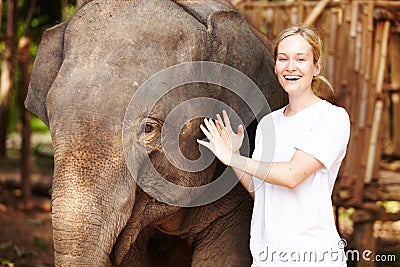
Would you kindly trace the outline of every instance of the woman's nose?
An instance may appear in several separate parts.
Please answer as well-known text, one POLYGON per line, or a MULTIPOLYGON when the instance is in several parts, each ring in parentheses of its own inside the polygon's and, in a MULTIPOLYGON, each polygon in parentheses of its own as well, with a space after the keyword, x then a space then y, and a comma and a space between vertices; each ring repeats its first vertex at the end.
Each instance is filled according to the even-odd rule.
POLYGON ((296 67, 295 65, 295 61, 293 60, 288 60, 287 69, 289 71, 294 71, 296 67))

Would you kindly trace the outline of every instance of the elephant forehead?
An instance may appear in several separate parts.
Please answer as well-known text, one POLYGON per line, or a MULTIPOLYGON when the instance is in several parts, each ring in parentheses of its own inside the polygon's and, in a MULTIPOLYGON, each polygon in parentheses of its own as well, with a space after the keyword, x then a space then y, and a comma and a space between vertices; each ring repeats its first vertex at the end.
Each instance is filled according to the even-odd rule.
POLYGON ((70 109, 82 112, 86 109, 107 111, 113 118, 117 117, 114 109, 122 118, 124 108, 138 87, 153 74, 165 68, 183 61, 205 60, 208 54, 206 28, 197 20, 171 1, 163 1, 148 0, 144 1, 94 1, 87 4, 77 12, 68 24, 64 37, 64 59, 57 77, 53 84, 49 95, 50 103, 55 106, 69 104, 70 109))
POLYGON ((70 55, 89 62, 104 63, 118 63, 121 59, 129 57, 136 59, 136 63, 149 65, 153 59, 162 67, 170 66, 168 59, 175 61, 186 60, 200 52, 198 43, 203 38, 206 28, 197 20, 171 1, 163 1, 148 0, 144 1, 98 1, 87 4, 73 16, 67 28, 65 35, 65 50, 66 56, 70 55))

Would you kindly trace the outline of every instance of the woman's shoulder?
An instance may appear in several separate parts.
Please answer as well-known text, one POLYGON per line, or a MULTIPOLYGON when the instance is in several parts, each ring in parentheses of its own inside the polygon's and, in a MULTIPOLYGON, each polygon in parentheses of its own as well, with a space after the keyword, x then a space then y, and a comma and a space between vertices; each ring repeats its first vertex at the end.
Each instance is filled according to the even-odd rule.
POLYGON ((287 107, 285 106, 276 110, 272 111, 261 118, 259 124, 264 123, 271 120, 271 119, 276 121, 282 114, 283 116, 284 109, 287 107))
POLYGON ((343 116, 347 116, 348 118, 348 113, 345 108, 332 103, 325 100, 323 100, 324 105, 328 107, 330 110, 331 111, 337 114, 339 114, 343 116))
POLYGON ((322 116, 320 117, 329 117, 330 120, 334 120, 334 119, 342 121, 350 121, 348 113, 345 108, 342 107, 329 102, 325 100, 323 100, 321 104, 321 110, 319 114, 322 116))

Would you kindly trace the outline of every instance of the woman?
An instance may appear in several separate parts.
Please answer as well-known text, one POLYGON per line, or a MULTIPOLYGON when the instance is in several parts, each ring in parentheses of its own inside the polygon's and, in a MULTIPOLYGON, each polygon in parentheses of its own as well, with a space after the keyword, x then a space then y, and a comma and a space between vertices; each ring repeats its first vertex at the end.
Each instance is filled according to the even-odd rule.
POLYGON ((250 248, 253 258, 253 266, 346 266, 346 259, 343 249, 343 242, 336 230, 332 208, 331 195, 340 165, 345 155, 350 132, 349 116, 345 110, 319 98, 313 91, 317 80, 322 80, 332 88, 329 83, 320 73, 322 65, 322 43, 317 34, 311 29, 301 26, 294 26, 285 30, 277 37, 274 48, 275 72, 282 87, 288 93, 289 101, 288 105, 265 116, 258 125, 256 135, 256 145, 251 159, 240 155, 239 150, 242 144, 244 133, 243 125, 238 127, 237 134, 233 132, 227 113, 223 110, 222 117, 217 114, 217 122, 207 118, 201 128, 210 142, 198 140, 199 144, 207 147, 226 165, 231 166, 245 188, 255 200, 251 226, 250 248), (266 161, 264 155, 275 148, 272 160, 266 161), (275 133, 274 146, 268 145, 271 134, 274 128, 275 133))

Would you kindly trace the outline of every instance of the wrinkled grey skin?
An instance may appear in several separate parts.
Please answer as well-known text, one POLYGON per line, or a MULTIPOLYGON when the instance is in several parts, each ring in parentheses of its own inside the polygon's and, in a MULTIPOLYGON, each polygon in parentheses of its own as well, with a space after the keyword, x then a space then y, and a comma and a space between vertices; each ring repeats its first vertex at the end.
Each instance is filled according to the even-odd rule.
MULTIPOLYGON (((271 56, 264 43, 251 30, 242 16, 225 1, 115 0, 98 0, 94 1, 78 1, 82 6, 71 19, 48 30, 44 33, 34 65, 26 105, 29 110, 41 118, 50 128, 54 151, 54 172, 52 202, 53 231, 56 266, 148 266, 147 243, 155 230, 183 238, 193 250, 192 266, 250 266, 251 258, 248 246, 252 201, 240 184, 218 201, 200 207, 188 208, 167 205, 154 199, 135 184, 137 178, 150 186, 156 182, 153 168, 143 158, 149 157, 160 174, 176 184, 187 186, 197 186, 209 183, 216 177, 216 161, 202 172, 192 173, 179 170, 169 163, 160 144, 160 131, 167 114, 182 101, 201 96, 212 97, 230 105, 241 116, 246 117, 250 112, 233 93, 209 84, 191 84, 179 87, 164 96, 151 111, 147 119, 138 111, 135 126, 139 135, 131 135, 132 152, 140 144, 145 144, 148 154, 139 153, 134 155, 134 172, 128 171, 123 152, 122 139, 122 128, 125 111, 137 88, 153 74, 175 64, 192 61, 214 61, 232 66, 248 75, 262 90, 272 109, 280 107, 287 101, 273 73, 271 56)), ((179 147, 186 157, 193 160, 200 156, 195 138, 204 138, 199 130, 200 118, 187 122, 179 137, 179 147)), ((213 106, 204 106, 204 110, 214 110, 213 106)))

